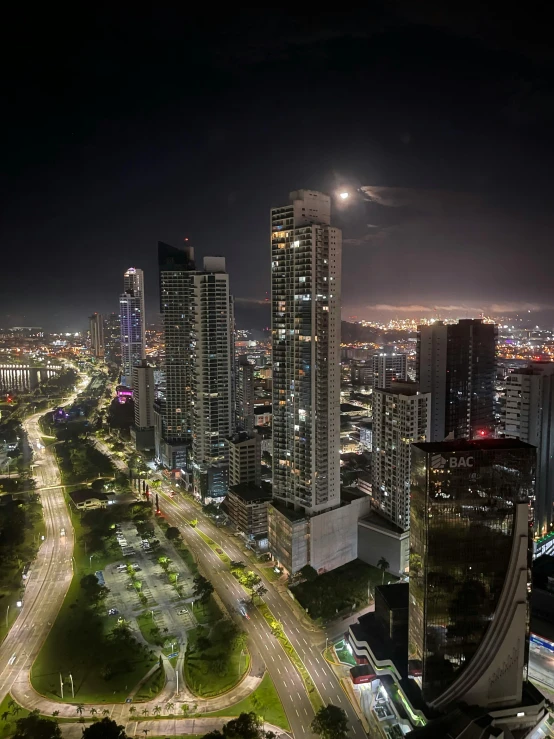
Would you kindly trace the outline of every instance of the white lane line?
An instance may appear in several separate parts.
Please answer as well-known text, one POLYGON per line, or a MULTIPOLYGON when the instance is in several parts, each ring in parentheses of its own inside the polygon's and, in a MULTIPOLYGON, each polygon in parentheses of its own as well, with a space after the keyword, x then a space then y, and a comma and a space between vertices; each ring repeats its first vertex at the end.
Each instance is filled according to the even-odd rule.
POLYGON ((305 638, 303 638, 304 643, 308 646, 309 646, 307 640, 306 642, 305 638))
POLYGON ((298 717, 299 717, 299 712, 297 708, 295 709, 298 717))

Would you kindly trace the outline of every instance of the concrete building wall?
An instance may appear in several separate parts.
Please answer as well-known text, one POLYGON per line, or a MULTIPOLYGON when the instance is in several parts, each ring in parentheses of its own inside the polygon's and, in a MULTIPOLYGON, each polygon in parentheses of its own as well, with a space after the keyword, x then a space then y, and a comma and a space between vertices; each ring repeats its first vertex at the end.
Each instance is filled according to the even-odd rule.
POLYGON ((369 497, 363 497, 341 507, 321 513, 310 518, 310 565, 319 572, 329 571, 358 558, 358 547, 357 526, 359 518, 369 513, 370 505, 369 497))
POLYGON ((409 566, 409 531, 395 533, 383 527, 360 520, 357 525, 358 547, 358 558, 374 567, 382 557, 389 562, 389 572, 398 576, 406 574, 409 566))

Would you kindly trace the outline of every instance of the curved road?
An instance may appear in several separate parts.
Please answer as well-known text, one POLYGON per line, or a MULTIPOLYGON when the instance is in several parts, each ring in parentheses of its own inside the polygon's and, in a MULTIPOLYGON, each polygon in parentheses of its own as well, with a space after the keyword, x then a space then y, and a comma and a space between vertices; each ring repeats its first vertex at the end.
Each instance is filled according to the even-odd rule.
MULTIPOLYGON (((23 424, 29 444, 36 454, 35 477, 43 508, 43 515, 46 531, 45 540, 38 552, 24 593, 21 611, 0 647, 0 703, 10 691, 12 686, 22 675, 30 672, 33 663, 41 648, 62 604, 72 578, 73 529, 62 491, 59 470, 51 447, 39 449, 38 444, 42 436, 38 423, 40 418, 47 410, 28 417, 23 424), (65 536, 60 535, 65 528, 65 536)), ((64 405, 70 404, 87 383, 88 378, 84 378, 79 383, 74 393, 65 401, 64 405)))

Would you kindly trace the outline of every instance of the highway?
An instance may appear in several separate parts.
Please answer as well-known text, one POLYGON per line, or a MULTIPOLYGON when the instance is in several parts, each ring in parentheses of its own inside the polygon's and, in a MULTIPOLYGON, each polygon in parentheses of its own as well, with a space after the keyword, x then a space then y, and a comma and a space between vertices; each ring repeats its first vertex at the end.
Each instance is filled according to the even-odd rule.
MULTIPOLYGON (((30 671, 32 665, 41 648, 62 604, 73 575, 71 559, 73 551, 74 535, 69 513, 66 506, 57 463, 52 449, 48 447, 39 449, 38 443, 42 436, 38 423, 40 418, 46 411, 28 417, 23 424, 30 446, 35 452, 35 477, 38 489, 43 489, 41 497, 46 534, 35 561, 24 593, 21 611, 8 634, 0 646, 0 703, 9 692, 14 682, 23 674, 30 671), (60 534, 65 528, 65 536, 60 534)), ((87 383, 88 378, 83 378, 76 390, 63 404, 70 404, 87 383)))
MULTIPOLYGON (((269 584, 264 600, 281 623, 286 635, 304 662, 325 704, 330 703, 341 707, 346 711, 350 724, 350 736, 360 739, 367 736, 358 717, 330 667, 322 656, 321 632, 315 633, 305 628, 293 610, 269 584)), ((314 712, 299 674, 270 630, 263 617, 253 608, 250 621, 244 619, 244 628, 261 652, 282 701, 295 737, 312 737, 309 728, 314 712)), ((192 518, 198 518, 198 511, 191 502, 179 495, 172 498, 168 495, 167 489, 161 491, 160 509, 170 523, 178 525, 185 541, 194 553, 202 571, 212 582, 217 593, 229 608, 236 608, 239 600, 245 597, 245 591, 231 574, 228 568, 188 523, 192 518)), ((244 560, 244 555, 234 539, 203 517, 197 524, 201 531, 208 535, 235 561, 244 560)))

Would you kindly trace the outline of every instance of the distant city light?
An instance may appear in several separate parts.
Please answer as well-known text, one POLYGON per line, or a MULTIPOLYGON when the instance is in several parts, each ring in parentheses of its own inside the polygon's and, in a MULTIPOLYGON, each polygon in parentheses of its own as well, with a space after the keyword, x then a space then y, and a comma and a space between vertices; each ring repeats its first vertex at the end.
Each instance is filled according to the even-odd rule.
POLYGON ((349 193, 347 192, 341 192, 340 194, 340 198, 344 200, 348 198, 349 197, 349 193))

